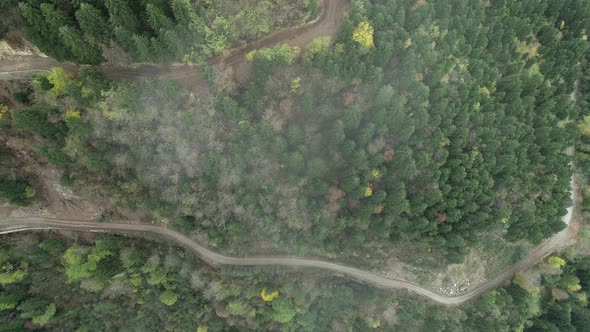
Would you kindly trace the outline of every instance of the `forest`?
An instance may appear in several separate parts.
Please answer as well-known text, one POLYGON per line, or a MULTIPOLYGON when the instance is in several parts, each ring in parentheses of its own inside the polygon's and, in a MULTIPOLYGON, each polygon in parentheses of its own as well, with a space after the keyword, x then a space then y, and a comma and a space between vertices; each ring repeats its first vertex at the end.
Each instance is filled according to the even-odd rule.
MULTIPOLYGON (((137 1, 116 0, 98 1, 70 1, 36 0, 32 1, 2 0, 0 4, 0 9, 8 10, 17 7, 24 20, 22 31, 28 40, 46 54, 58 60, 95 65, 108 60, 108 54, 119 54, 121 49, 134 60, 142 62, 171 62, 175 61, 198 62, 222 53, 232 47, 238 46, 282 28, 303 23, 316 17, 319 9, 317 1, 307 0, 298 1, 278 0, 247 1, 238 3, 234 1, 145 0, 137 1)), ((5 33, 10 27, 2 25, 0 32, 5 33)))
MULTIPOLYGON (((572 249, 550 257, 537 267, 518 273, 508 286, 487 292, 479 299, 460 307, 448 308, 434 305, 407 293, 384 291, 318 273, 311 274, 279 269, 271 273, 245 269, 214 271, 178 247, 151 240, 105 235, 90 238, 76 234, 57 234, 28 233, 4 236, 0 248, 0 331, 15 331, 23 328, 53 331, 230 331, 257 330, 306 331, 397 331, 401 330, 434 331, 587 331, 590 321, 587 290, 590 285, 590 257, 578 254, 572 249)), ((590 244, 590 233, 587 229, 583 235, 584 251, 590 244)))
MULTIPOLYGON (((207 86, 186 87, 167 77, 127 81, 110 81, 98 67, 82 66, 75 73, 57 67, 28 81, 11 82, 10 97, 0 103, 0 198, 20 206, 44 200, 36 189, 38 175, 25 163, 49 163, 59 171, 59 184, 85 197, 109 197, 119 209, 142 213, 141 223, 157 222, 207 242, 209 246, 229 254, 242 255, 262 253, 326 257, 373 267, 389 259, 396 248, 421 248, 399 259, 415 266, 459 263, 491 233, 509 244, 538 243, 565 228, 561 218, 571 204, 570 185, 575 169, 585 217, 590 207, 590 71, 587 30, 590 13, 589 0, 470 1, 466 0, 352 0, 337 36, 316 38, 301 50, 286 44, 251 52, 246 56, 252 75, 246 86, 227 81, 223 69, 212 67, 207 86), (572 158, 564 152, 573 145, 576 152, 572 158)), ((180 249, 149 240, 103 236, 93 239, 34 234, 9 236, 0 245, 0 324, 0 330, 23 326, 84 331, 144 328, 170 330, 326 330, 409 329, 435 331, 585 331, 590 324, 586 290, 590 283, 590 261, 570 250, 550 257, 536 269, 517 274, 509 286, 485 293, 479 300, 458 308, 441 308, 399 291, 393 294, 327 276, 245 270, 211 270, 180 249), (113 307, 128 311, 113 316, 113 307)), ((252 1, 242 9, 226 1, 33 1, 0 1, 0 7, 17 9, 23 17, 22 33, 49 57, 92 66, 109 60, 107 53, 118 47, 135 61, 155 63, 200 62, 280 28, 311 20, 317 13, 317 2, 268 1, 286 10, 292 16, 271 18, 267 1, 252 1)), ((120 213, 101 220, 120 221, 120 213)), ((9 35, 14 27, 0 28, 9 35)))
MULTIPOLYGON (((23 138, 35 135, 34 151, 63 170, 62 182, 75 188, 113 197, 120 206, 150 211, 157 216, 167 218, 189 232, 207 233, 212 245, 230 251, 256 250, 252 243, 298 253, 344 255, 359 252, 386 256, 389 247, 410 242, 431 246, 450 262, 460 262, 465 248, 477 244, 482 234, 499 231, 509 242, 523 239, 536 243, 565 227, 560 219, 569 203, 570 159, 564 152, 578 132, 574 119, 579 115, 569 97, 582 70, 578 64, 587 48, 585 29, 589 7, 585 1, 535 1, 536 5, 507 1, 490 4, 461 1, 434 1, 414 8, 411 3, 352 1, 350 15, 334 39, 316 38, 303 53, 286 46, 249 53, 252 65, 252 80, 245 89, 214 85, 200 92, 188 92, 166 78, 134 82, 109 82, 91 67, 74 75, 57 68, 20 89, 30 92, 24 103, 2 119, 4 127, 23 138)), ((16 188, 23 196, 26 185, 16 188)))

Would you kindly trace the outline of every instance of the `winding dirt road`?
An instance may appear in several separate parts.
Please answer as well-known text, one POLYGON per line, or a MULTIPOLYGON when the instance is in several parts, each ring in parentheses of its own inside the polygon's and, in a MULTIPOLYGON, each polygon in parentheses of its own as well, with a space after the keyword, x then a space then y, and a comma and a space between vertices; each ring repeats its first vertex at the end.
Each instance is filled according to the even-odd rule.
POLYGON ((535 265, 553 252, 571 244, 570 239, 572 234, 575 230, 574 222, 569 222, 569 227, 551 238, 546 240, 533 250, 527 259, 513 266, 494 278, 483 283, 467 293, 457 296, 447 296, 436 293, 412 282, 384 277, 376 273, 332 262, 308 258, 288 256, 283 257, 269 256, 235 257, 224 255, 192 240, 181 233, 159 226, 140 224, 98 223, 80 220, 70 220, 34 217, 25 217, 0 220, 0 234, 4 234, 35 230, 48 230, 52 229, 91 232, 132 233, 152 233, 173 241, 182 246, 192 251, 206 263, 214 267, 227 266, 281 266, 293 268, 316 268, 347 276, 359 282, 370 284, 381 288, 394 289, 407 289, 424 296, 437 303, 450 306, 459 305, 475 298, 487 291, 500 286, 508 280, 517 272, 535 265))
MULTIPOLYGON (((446 305, 459 305, 475 298, 487 291, 502 285, 517 272, 535 265, 553 252, 572 244, 578 229, 576 214, 579 199, 575 185, 572 180, 574 207, 568 209, 568 213, 564 218, 569 227, 543 242, 532 251, 527 259, 509 268, 499 275, 482 283, 472 290, 459 296, 447 296, 436 293, 412 282, 384 277, 379 274, 328 261, 298 257, 275 257, 271 256, 237 257, 227 256, 206 247, 175 231, 159 226, 139 224, 101 223, 79 220, 32 217, 14 218, 0 220, 0 234, 4 234, 27 231, 57 229, 90 232, 131 233, 150 233, 159 235, 193 251, 205 262, 215 267, 224 266, 282 266, 294 268, 316 268, 347 276, 357 281, 383 288, 407 289, 422 295, 438 303, 446 305)), ((316 37, 335 34, 345 13, 348 0, 320 0, 320 13, 317 19, 304 25, 281 31, 246 46, 228 51, 227 55, 215 58, 210 61, 211 65, 232 66, 248 66, 244 55, 252 50, 276 45, 285 42, 291 45, 302 47, 316 37)), ((139 65, 132 68, 125 68, 110 66, 97 66, 110 79, 138 79, 165 75, 189 85, 207 84, 194 66, 180 65, 167 66, 139 65)), ((34 73, 47 71, 54 67, 62 67, 70 71, 76 71, 79 66, 69 63, 61 63, 50 58, 35 57, 31 56, 10 60, 0 60, 0 79, 13 79, 27 76, 34 73)))

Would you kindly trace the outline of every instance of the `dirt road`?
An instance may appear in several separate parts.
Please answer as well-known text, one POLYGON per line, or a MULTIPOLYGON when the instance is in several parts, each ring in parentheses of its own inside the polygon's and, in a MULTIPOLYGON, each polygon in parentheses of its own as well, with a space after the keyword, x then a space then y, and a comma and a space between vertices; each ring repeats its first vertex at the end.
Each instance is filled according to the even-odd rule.
MULTIPOLYGON (((347 276, 359 282, 370 284, 381 288, 394 289, 407 289, 424 296, 438 303, 450 306, 459 305, 475 298, 489 290, 500 286, 508 280, 517 272, 535 265, 553 252, 571 244, 571 240, 576 230, 575 218, 569 224, 568 228, 546 240, 534 249, 526 260, 516 264, 499 275, 483 283, 467 293, 459 296, 447 296, 436 293, 412 282, 380 276, 379 274, 328 261, 298 257, 282 257, 266 256, 238 257, 226 256, 192 240, 184 235, 169 229, 159 226, 140 224, 98 223, 79 220, 70 220, 34 217, 25 217, 0 220, 0 234, 5 234, 26 231, 55 229, 91 232, 134 233, 150 233, 159 235, 193 251, 202 260, 213 267, 226 266, 281 266, 295 268, 316 268, 347 276)), ((576 206, 580 203, 576 201, 576 206)))
MULTIPOLYGON (((237 81, 243 83, 247 81, 249 64, 244 56, 249 52, 256 49, 271 47, 285 43, 294 46, 302 47, 315 38, 322 36, 334 36, 347 10, 348 0, 319 0, 320 12, 315 20, 299 26, 279 31, 266 37, 242 47, 228 50, 225 55, 219 56, 210 60, 210 65, 223 67, 234 66, 237 81)), ((111 80, 133 80, 166 75, 189 88, 208 84, 202 77, 196 66, 180 64, 168 65, 159 65, 137 64, 129 68, 120 67, 109 65, 101 65, 94 67, 103 73, 111 80)), ((74 71, 79 67, 74 64, 36 56, 24 56, 14 59, 6 59, 0 60, 0 80, 4 80, 28 77, 35 73, 47 71, 55 67, 62 67, 69 71, 74 71)))
MULTIPOLYGON (((573 187, 574 207, 569 209, 564 221, 568 224, 568 228, 543 242, 533 250, 527 259, 520 263, 516 264, 499 275, 483 283, 467 293, 459 296, 446 296, 431 291, 411 282, 384 277, 370 271, 365 271, 348 266, 326 261, 297 257, 274 257, 270 256, 244 257, 233 257, 224 255, 208 248, 175 231, 162 227, 138 224, 98 223, 79 220, 32 217, 15 218, 0 220, 0 234, 4 234, 25 231, 55 229, 92 232, 135 233, 153 233, 173 241, 193 251, 204 261, 213 266, 283 266, 295 268, 317 268, 348 276, 355 280, 383 288, 407 289, 427 297, 433 301, 446 305, 459 305, 477 297, 486 291, 502 285, 517 272, 536 264, 553 252, 570 245, 577 232, 578 227, 576 211, 579 204, 579 198, 574 184, 573 187)), ((334 35, 346 10, 347 0, 320 0, 321 11, 317 20, 301 26, 281 31, 241 48, 232 50, 225 56, 212 59, 210 64, 215 65, 240 67, 247 66, 245 55, 252 50, 286 43, 301 47, 316 37, 327 35, 334 35)), ((167 75, 189 86, 206 84, 194 66, 179 65, 169 66, 139 65, 132 68, 124 68, 109 66, 96 67, 111 79, 134 79, 167 75)), ((0 60, 0 79, 12 79, 29 75, 33 73, 46 71, 54 67, 63 67, 67 70, 76 71, 77 65, 67 63, 61 63, 49 58, 35 57, 23 57, 16 60, 0 60)))

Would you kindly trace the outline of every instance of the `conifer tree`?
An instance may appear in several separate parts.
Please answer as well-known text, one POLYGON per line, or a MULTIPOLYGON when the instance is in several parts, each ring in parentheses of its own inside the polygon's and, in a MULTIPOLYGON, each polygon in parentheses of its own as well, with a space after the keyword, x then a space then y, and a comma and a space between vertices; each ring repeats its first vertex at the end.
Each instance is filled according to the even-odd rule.
POLYGON ((173 28, 173 22, 167 17, 162 9, 150 3, 146 5, 146 14, 148 23, 151 29, 159 35, 161 31, 168 30, 173 28))
POLYGON ((134 42, 135 48, 137 52, 139 60, 144 61, 151 61, 153 58, 153 52, 151 46, 150 41, 147 37, 143 35, 136 34, 132 37, 134 42))
POLYGON ((75 15, 81 30, 87 35, 93 37, 98 42, 104 42, 109 39, 111 32, 111 28, 106 19, 101 11, 90 4, 82 3, 76 12, 75 15))
POLYGON ((129 5, 129 3, 125 0, 110 0, 106 1, 106 7, 107 7, 112 25, 116 27, 122 27, 135 33, 140 27, 139 21, 133 10, 129 5))
POLYGON ((77 29, 67 26, 62 26, 59 31, 65 45, 71 50, 72 54, 78 62, 85 64, 99 64, 103 59, 101 52, 100 46, 92 42, 86 41, 83 38, 81 33, 77 29))
POLYGON ((56 9, 54 5, 49 3, 44 3, 40 5, 40 9, 45 21, 47 27, 53 31, 57 31, 63 26, 67 25, 68 22, 67 17, 64 12, 63 12, 58 9, 56 9))
POLYGON ((118 26, 113 28, 115 39, 119 45, 125 49, 132 57, 137 57, 138 55, 133 36, 134 36, 133 32, 124 27, 118 26))
POLYGON ((67 23, 66 17, 63 12, 56 10, 54 6, 50 4, 43 4, 39 7, 32 4, 19 3, 19 8, 27 23, 24 32, 25 36, 41 50, 48 55, 60 61, 68 58, 68 55, 64 47, 58 32, 59 27, 67 23))

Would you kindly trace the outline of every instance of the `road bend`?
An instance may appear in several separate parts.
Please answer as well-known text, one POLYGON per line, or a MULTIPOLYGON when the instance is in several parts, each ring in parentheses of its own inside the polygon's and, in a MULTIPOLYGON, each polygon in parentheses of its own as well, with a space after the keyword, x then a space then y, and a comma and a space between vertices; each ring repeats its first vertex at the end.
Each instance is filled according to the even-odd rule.
POLYGON ((511 267, 498 276, 483 283, 467 293, 457 296, 448 296, 434 292, 418 284, 403 280, 385 277, 376 273, 333 262, 309 258, 289 256, 255 256, 235 257, 222 254, 199 243, 178 232, 161 226, 140 224, 100 223, 78 220, 37 217, 23 217, 21 218, 9 218, 0 220, 0 234, 4 234, 37 230, 65 230, 87 232, 129 233, 154 234, 169 240, 194 252, 202 261, 213 267, 231 266, 260 267, 277 266, 307 269, 311 268, 319 269, 346 276, 356 281, 386 289, 406 289, 426 297, 437 303, 449 306, 459 305, 477 297, 486 291, 499 286, 509 279, 517 272, 536 264, 554 251, 564 246, 568 238, 567 229, 540 244, 529 256, 526 260, 511 267))

